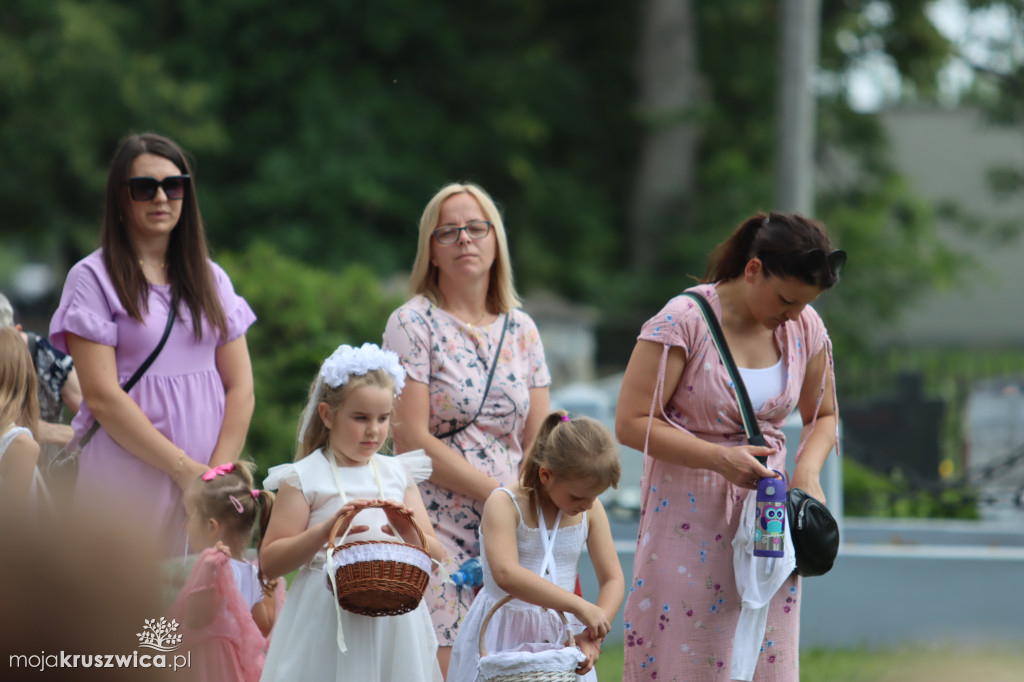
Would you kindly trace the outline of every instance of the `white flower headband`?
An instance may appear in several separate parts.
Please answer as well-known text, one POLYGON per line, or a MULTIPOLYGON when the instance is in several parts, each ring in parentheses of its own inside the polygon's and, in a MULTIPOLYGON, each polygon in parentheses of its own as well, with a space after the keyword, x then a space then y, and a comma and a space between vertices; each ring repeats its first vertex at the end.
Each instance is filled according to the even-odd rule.
POLYGON ((404 386, 406 374, 396 353, 382 349, 375 344, 365 343, 359 349, 344 344, 338 347, 323 363, 317 378, 317 384, 304 411, 302 425, 297 439, 301 443, 317 410, 322 385, 326 384, 335 389, 347 383, 351 376, 359 376, 380 368, 390 375, 393 381, 395 396, 399 395, 404 386))
POLYGON ((400 362, 397 354, 391 351, 383 350, 375 344, 365 343, 358 349, 347 345, 340 345, 322 364, 320 374, 326 384, 335 389, 347 383, 351 375, 363 375, 375 369, 382 369, 392 377, 394 384, 396 397, 404 387, 406 373, 400 362))

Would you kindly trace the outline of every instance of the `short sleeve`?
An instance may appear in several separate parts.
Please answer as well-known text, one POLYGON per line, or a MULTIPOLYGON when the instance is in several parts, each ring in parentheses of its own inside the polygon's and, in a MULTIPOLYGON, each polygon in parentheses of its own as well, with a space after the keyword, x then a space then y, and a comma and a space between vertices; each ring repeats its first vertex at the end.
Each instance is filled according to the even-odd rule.
POLYGON ((220 344, 232 341, 245 334, 248 329, 256 320, 256 316, 246 300, 235 292, 232 282, 226 272, 217 264, 211 261, 210 265, 215 285, 226 319, 227 336, 220 344))
POLYGON ((537 326, 531 317, 524 312, 518 310, 515 314, 521 326, 521 331, 517 338, 519 352, 523 353, 528 362, 528 370, 527 385, 529 389, 549 387, 552 381, 550 372, 547 365, 542 341, 537 326))
POLYGON ((288 463, 272 467, 268 471, 268 475, 265 479, 263 485, 264 489, 274 491, 279 490, 280 486, 285 483, 300 491, 302 490, 302 483, 297 469, 293 463, 288 463))
POLYGON ((181 593, 186 596, 198 591, 219 588, 222 581, 226 574, 225 572, 230 572, 230 557, 213 548, 206 548, 195 563, 188 579, 181 593))
POLYGON ((430 369, 431 327, 423 311, 417 309, 412 305, 417 299, 413 300, 395 310, 389 317, 383 337, 383 347, 397 354, 409 378, 420 383, 428 384, 430 380, 430 369))
POLYGON ((678 296, 669 301, 659 312, 648 320, 642 327, 638 339, 665 345, 681 347, 688 355, 697 331, 698 323, 703 324, 700 320, 700 314, 695 302, 690 297, 678 296))
POLYGON ((822 349, 826 344, 827 331, 823 321, 818 313, 810 306, 806 306, 802 312, 800 320, 803 331, 806 341, 806 346, 808 350, 808 361, 814 358, 822 349))
POLYGON ((123 308, 108 280, 99 252, 95 252, 72 267, 67 276, 59 305, 51 320, 49 332, 50 341, 58 350, 68 353, 65 334, 71 333, 98 344, 116 347, 118 340, 118 328, 114 318, 123 308))

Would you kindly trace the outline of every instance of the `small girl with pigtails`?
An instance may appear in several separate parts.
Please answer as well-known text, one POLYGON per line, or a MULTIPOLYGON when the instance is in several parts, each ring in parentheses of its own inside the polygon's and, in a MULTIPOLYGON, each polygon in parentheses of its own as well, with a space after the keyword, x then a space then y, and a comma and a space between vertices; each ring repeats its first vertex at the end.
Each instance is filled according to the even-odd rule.
POLYGON ((496 609, 486 628, 484 650, 489 653, 522 651, 522 665, 528 665, 531 644, 565 641, 564 627, 554 611, 570 614, 570 627, 583 631, 576 635, 576 672, 582 680, 597 682, 593 666, 599 655, 600 646, 624 597, 624 580, 606 512, 597 497, 608 488, 616 486, 621 473, 617 443, 606 426, 588 417, 571 418, 559 409, 546 416, 537 437, 522 464, 518 484, 494 490, 485 503, 480 527, 483 585, 463 621, 453 647, 447 682, 473 682, 484 679, 479 673, 479 637, 486 616, 506 595, 515 598, 496 609), (578 561, 585 543, 600 587, 595 603, 574 594, 578 561))
POLYGON ((251 541, 254 527, 259 520, 260 535, 259 548, 274 502, 273 492, 255 490, 251 462, 229 462, 210 469, 190 484, 185 493, 186 528, 190 547, 203 549, 167 615, 178 622, 183 646, 191 652, 191 667, 198 672, 197 679, 203 682, 241 681, 256 682, 260 677, 270 632, 284 598, 283 581, 268 581, 256 565, 245 560, 244 553, 251 541))
POLYGON ((389 434, 393 400, 404 386, 405 373, 396 354, 369 343, 357 349, 343 344, 325 360, 312 385, 298 432, 298 446, 294 463, 271 468, 264 487, 278 490, 276 502, 260 555, 262 569, 268 576, 281 576, 297 569, 268 653, 262 680, 373 680, 377 682, 439 682, 442 678, 436 658, 437 642, 425 602, 406 614, 373 617, 342 610, 328 588, 326 547, 337 519, 346 516, 336 533, 336 543, 350 526, 348 541, 392 539, 389 534, 419 540, 406 513, 410 515, 425 535, 428 554, 437 561, 443 552, 427 516, 415 479, 430 474, 429 459, 422 451, 391 457, 378 453, 389 434), (366 507, 376 500, 384 500, 384 507, 366 507))

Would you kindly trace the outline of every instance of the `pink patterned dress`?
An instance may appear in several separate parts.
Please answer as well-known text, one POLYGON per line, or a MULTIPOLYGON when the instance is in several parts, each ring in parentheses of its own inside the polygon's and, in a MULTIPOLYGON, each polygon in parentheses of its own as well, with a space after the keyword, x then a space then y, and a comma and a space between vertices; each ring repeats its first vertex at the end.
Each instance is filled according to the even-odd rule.
MULTIPOLYGON (((645 455, 642 485, 642 508, 634 570, 624 612, 626 682, 654 680, 728 680, 734 634, 741 609, 734 578, 732 542, 747 489, 738 489, 717 473, 671 464, 645 455)), ((656 415, 709 442, 742 444, 746 441, 736 398, 727 374, 694 301, 682 296, 673 299, 643 326, 639 339, 665 344, 657 387, 659 404, 667 404, 666 412, 656 415), (664 363, 670 346, 682 347, 687 360, 676 391, 667 402, 660 393, 664 378, 664 363)), ((786 457, 783 423, 796 406, 809 362, 825 347, 828 358, 821 380, 823 396, 826 374, 831 371, 831 349, 825 328, 818 314, 808 305, 798 319, 780 325, 774 337, 786 367, 785 391, 766 402, 756 414, 768 445, 778 451, 769 458, 768 467, 783 470, 786 457)), ((756 682, 799 680, 798 660, 800 580, 794 573, 779 590, 770 604, 766 631, 754 677, 756 682)), ((715 286, 702 284, 694 289, 704 295, 718 316, 722 313, 715 286)))
MULTIPOLYGON (((210 261, 214 285, 227 320, 227 338, 223 338, 204 321, 202 340, 195 339, 189 307, 181 303, 169 338, 157 358, 129 393, 155 427, 192 459, 208 464, 221 431, 225 407, 225 389, 215 363, 218 347, 243 335, 256 318, 246 301, 236 293, 225 271, 210 261)), ((115 347, 118 381, 122 386, 156 347, 164 331, 170 307, 170 285, 149 285, 148 309, 140 323, 130 318, 122 305, 104 265, 101 250, 96 250, 73 266, 67 276, 60 303, 50 322, 50 340, 60 351, 67 352, 66 333, 72 333, 93 342, 115 347)), ((113 440, 104 428, 100 428, 82 452, 76 496, 108 500, 127 507, 132 516, 162 534, 167 555, 180 555, 186 552, 185 517, 181 491, 169 475, 130 453, 113 440)), ((76 438, 80 438, 95 421, 85 401, 72 422, 76 438)))
MULTIPOLYGON (((485 327, 471 327, 429 302, 424 296, 416 296, 391 314, 383 338, 383 347, 398 353, 410 379, 428 385, 430 398, 430 431, 438 435, 470 421, 479 407, 506 315, 499 315, 496 321, 485 327)), ((547 387, 551 381, 539 334, 533 320, 521 310, 512 310, 501 354, 482 412, 471 426, 445 441, 481 471, 509 486, 516 481, 522 455, 523 428, 530 408, 529 389, 547 387)), ((448 555, 447 571, 454 572, 465 560, 479 555, 478 529, 484 503, 427 482, 420 483, 420 491, 437 535, 448 555)), ((440 646, 453 646, 459 623, 473 602, 473 591, 442 583, 435 571, 426 595, 440 646)))

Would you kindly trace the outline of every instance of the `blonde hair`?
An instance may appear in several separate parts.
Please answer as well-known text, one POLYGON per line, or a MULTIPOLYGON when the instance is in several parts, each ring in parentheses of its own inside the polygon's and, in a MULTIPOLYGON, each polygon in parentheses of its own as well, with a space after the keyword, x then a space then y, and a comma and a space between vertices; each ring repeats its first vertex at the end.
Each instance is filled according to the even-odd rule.
POLYGON ((0 431, 12 423, 28 428, 36 439, 39 417, 39 406, 37 394, 37 378, 30 352, 19 331, 13 327, 0 328, 0 431))
POLYGON ((298 445, 294 461, 299 461, 318 449, 327 446, 329 439, 329 430, 317 413, 319 403, 324 403, 328 405, 332 415, 336 413, 352 393, 359 388, 366 386, 379 387, 393 393, 395 386, 394 379, 388 371, 382 368, 369 369, 365 374, 352 374, 346 382, 335 388, 324 382, 319 371, 311 386, 306 408, 300 421, 297 437, 298 445))
POLYGON ((610 430, 599 421, 589 417, 570 418, 565 410, 554 410, 544 419, 537 436, 521 467, 520 484, 530 491, 531 498, 543 491, 540 478, 540 467, 546 467, 557 480, 581 480, 592 486, 617 487, 621 474, 621 466, 618 454, 618 445, 610 430))
MULTIPOLYGON (((258 519, 259 530, 256 545, 257 552, 262 544, 271 514, 275 497, 271 491, 255 489, 253 473, 256 464, 246 461, 235 461, 232 470, 216 474, 208 481, 201 477, 194 480, 189 486, 186 494, 200 520, 214 519, 233 536, 244 538, 246 546, 251 540, 258 519)), ((259 577, 264 594, 271 594, 277 581, 268 581, 260 570, 259 577)))
POLYGON ((431 241, 433 232, 437 227, 442 204, 451 196, 464 192, 475 198, 493 229, 497 244, 497 254, 491 269, 486 302, 488 310, 493 313, 506 313, 522 305, 515 289, 505 230, 500 212, 491 197, 478 185, 470 183, 451 183, 439 190, 426 206, 420 220, 417 254, 410 277, 410 295, 422 294, 436 306, 444 307, 445 303, 443 295, 438 286, 438 270, 431 261, 431 241))

